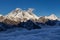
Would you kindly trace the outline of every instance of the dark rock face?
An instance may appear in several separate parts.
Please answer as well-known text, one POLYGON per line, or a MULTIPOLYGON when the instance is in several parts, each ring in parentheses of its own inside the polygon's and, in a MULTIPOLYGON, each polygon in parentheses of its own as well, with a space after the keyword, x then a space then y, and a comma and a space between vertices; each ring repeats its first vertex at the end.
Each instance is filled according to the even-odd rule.
POLYGON ((38 29, 42 28, 30 20, 26 21, 28 22, 22 22, 18 25, 21 27, 25 28, 29 30, 34 29, 38 29))
POLYGON ((10 29, 18 26, 15 25, 5 24, 6 23, 0 22, 0 31, 7 31, 5 30, 10 29))
POLYGON ((43 23, 47 22, 49 20, 44 18, 46 17, 40 17, 38 21, 38 22, 43 23))
POLYGON ((4 23, 0 22, 0 31, 4 31, 6 26, 4 23))
POLYGON ((49 20, 44 24, 50 25, 48 26, 52 26, 56 25, 57 21, 58 20, 49 20))
POLYGON ((19 24, 15 25, 8 24, 1 22, 0 23, 0 31, 4 31, 8 29, 14 28, 18 27, 16 28, 24 28, 28 30, 37 29, 41 29, 40 25, 44 25, 55 26, 57 23, 58 21, 60 26, 60 22, 57 20, 49 20, 44 23, 36 22, 29 20, 25 21, 27 22, 20 22, 19 24))
POLYGON ((14 25, 6 24, 2 22, 0 22, 0 31, 5 31, 5 30, 17 27, 21 28, 19 27, 24 28, 28 30, 35 29, 40 29, 41 27, 37 25, 37 24, 30 20, 26 21, 28 22, 22 22, 17 25, 14 25))

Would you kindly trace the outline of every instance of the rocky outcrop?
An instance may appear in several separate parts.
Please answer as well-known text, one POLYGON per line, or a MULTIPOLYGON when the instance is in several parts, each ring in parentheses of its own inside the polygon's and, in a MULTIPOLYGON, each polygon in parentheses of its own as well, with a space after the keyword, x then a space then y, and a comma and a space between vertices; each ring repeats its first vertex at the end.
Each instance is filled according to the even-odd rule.
POLYGON ((17 24, 21 27, 25 28, 29 30, 34 29, 40 29, 41 28, 38 24, 33 22, 34 21, 29 20, 25 22, 21 22, 20 24, 17 24))
POLYGON ((43 23, 47 22, 49 20, 44 18, 46 17, 40 17, 38 20, 38 22, 43 23))
POLYGON ((50 26, 55 26, 57 24, 58 20, 49 20, 46 22, 44 23, 50 26))
POLYGON ((28 30, 35 29, 40 29, 41 27, 37 24, 30 20, 28 20, 25 22, 21 22, 16 25, 15 24, 16 23, 11 21, 9 20, 7 21, 7 20, 4 21, 6 21, 8 22, 7 23, 3 22, 5 23, 1 22, 0 23, 0 31, 1 31, 13 28, 17 27, 18 28, 24 28, 28 30), (9 24, 11 22, 13 23, 12 24, 9 24), (13 24, 14 23, 14 25, 11 25, 13 24))

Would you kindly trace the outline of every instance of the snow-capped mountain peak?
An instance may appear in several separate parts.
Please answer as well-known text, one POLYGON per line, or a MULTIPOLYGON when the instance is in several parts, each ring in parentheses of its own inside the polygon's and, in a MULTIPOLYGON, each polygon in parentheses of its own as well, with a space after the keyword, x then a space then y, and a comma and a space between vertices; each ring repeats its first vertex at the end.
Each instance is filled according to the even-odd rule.
POLYGON ((45 16, 45 18, 52 20, 57 20, 59 18, 54 14, 49 15, 51 16, 45 16))
POLYGON ((52 17, 57 18, 55 14, 51 14, 50 17, 52 17))
POLYGON ((15 10, 20 10, 20 8, 16 8, 15 10))
MULTIPOLYGON (((39 20, 39 17, 34 14, 33 11, 35 9, 29 8, 27 9, 29 10, 23 10, 19 8, 15 8, 17 9, 11 11, 8 15, 4 16, 0 15, 0 17, 1 23, 2 21, 6 23, 7 22, 11 24, 12 21, 13 25, 15 23, 26 22, 27 20, 31 20, 35 22, 39 20)), ((57 15, 52 14, 49 16, 41 16, 44 17, 47 19, 52 20, 57 20, 59 18, 55 16, 57 15)))
POLYGON ((9 19, 17 21, 18 19, 22 19, 26 18, 26 20, 33 19, 38 19, 38 17, 33 13, 33 9, 31 8, 30 8, 26 11, 27 10, 23 10, 19 8, 16 8, 16 9, 9 13, 7 16, 9 19))

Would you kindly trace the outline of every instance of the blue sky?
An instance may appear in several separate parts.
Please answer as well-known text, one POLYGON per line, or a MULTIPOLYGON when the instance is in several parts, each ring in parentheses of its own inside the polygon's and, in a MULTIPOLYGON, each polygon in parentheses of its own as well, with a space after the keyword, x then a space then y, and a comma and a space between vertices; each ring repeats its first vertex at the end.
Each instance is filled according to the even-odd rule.
POLYGON ((52 14, 53 13, 59 17, 60 17, 60 0, 0 0, 0 14, 3 14, 4 15, 10 12, 16 8, 26 9, 30 8, 34 8, 35 9, 34 13, 39 16, 43 16, 52 14))

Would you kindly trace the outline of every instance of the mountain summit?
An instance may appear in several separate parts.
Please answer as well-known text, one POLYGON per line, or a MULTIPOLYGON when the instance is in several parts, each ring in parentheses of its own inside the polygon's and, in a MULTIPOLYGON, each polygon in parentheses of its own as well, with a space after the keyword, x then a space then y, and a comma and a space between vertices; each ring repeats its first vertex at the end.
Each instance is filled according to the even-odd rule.
POLYGON ((45 16, 45 18, 52 20, 57 20, 59 18, 54 14, 49 15, 51 16, 45 16))
POLYGON ((15 8, 17 9, 11 11, 11 12, 4 16, 2 15, 0 15, 0 27, 2 28, 3 26, 3 28, 16 27, 20 27, 25 28, 30 30, 31 29, 37 29, 41 28, 41 25, 46 25, 44 24, 49 25, 55 25, 57 21, 55 21, 59 18, 55 16, 57 15, 52 14, 49 16, 45 16, 39 17, 33 13, 33 10, 35 9, 29 8, 27 9, 29 10, 23 10, 19 8, 15 8), (49 20, 48 21, 48 19, 49 19, 49 20))
MULTIPOLYGON (((15 8, 17 9, 13 10, 9 13, 7 14, 9 15, 2 16, 4 15, 0 15, 0 22, 3 22, 9 24, 17 24, 21 22, 26 22, 27 20, 38 21, 39 19, 39 17, 33 13, 33 10, 35 9, 29 8, 27 9, 29 10, 23 10, 19 8, 15 8)), ((45 16, 45 19, 53 20, 57 20, 59 18, 55 16, 57 15, 52 14, 49 16, 45 16)))
POLYGON ((33 19, 38 19, 38 17, 34 14, 33 13, 33 9, 29 8, 26 12, 26 10, 19 9, 21 8, 17 8, 11 12, 7 15, 8 18, 12 20, 15 19, 13 20, 18 21, 18 19, 19 19, 23 20, 25 17, 26 20, 33 19))

